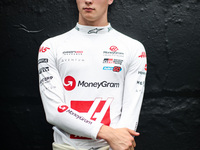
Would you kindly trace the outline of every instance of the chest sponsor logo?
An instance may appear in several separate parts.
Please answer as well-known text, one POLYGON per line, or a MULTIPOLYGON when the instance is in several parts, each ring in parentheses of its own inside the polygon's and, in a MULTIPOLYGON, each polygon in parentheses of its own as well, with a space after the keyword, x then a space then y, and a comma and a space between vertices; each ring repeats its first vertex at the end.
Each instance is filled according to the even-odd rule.
POLYGON ((97 82, 93 82, 79 81, 78 84, 78 88, 79 86, 84 87, 94 87, 98 89, 102 87, 118 88, 119 88, 119 83, 107 82, 108 81, 97 82))
POLYGON ((112 46, 108 49, 111 51, 103 51, 103 56, 113 56, 120 57, 124 57, 124 53, 120 52, 116 52, 119 50, 118 47, 113 45, 114 46, 112 46))
POLYGON ((76 87, 92 88, 97 88, 97 89, 106 87, 111 88, 119 88, 120 84, 118 83, 104 81, 100 82, 94 82, 80 81, 79 79, 78 83, 72 76, 68 76, 64 78, 64 80, 63 84, 64 88, 68 91, 70 91, 74 90, 75 87, 78 86, 76 87))
MULTIPOLYGON (((113 98, 109 98, 106 100, 101 99, 103 98, 96 98, 95 100, 89 101, 84 101, 72 100, 71 103, 71 108, 77 111, 87 118, 90 118, 90 120, 96 121, 96 122, 104 124, 108 126, 109 126, 111 122, 110 115, 110 106, 113 100, 113 98)), ((70 138, 75 139, 88 139, 88 138, 72 135, 71 134, 70 138)))
POLYGON ((116 46, 111 46, 109 49, 113 52, 115 52, 119 50, 116 46))
POLYGON ((105 66, 104 65, 103 70, 110 70, 114 72, 119 72, 123 69, 121 67, 115 66, 113 67, 105 66))
POLYGON ((83 55, 83 51, 64 51, 63 54, 66 55, 83 55))
POLYGON ((111 56, 115 57, 113 56, 120 57, 124 57, 124 53, 120 52, 112 52, 108 51, 110 52, 104 51, 103 52, 103 56, 111 56))
POLYGON ((119 72, 123 69, 120 67, 119 67, 115 66, 113 69, 114 72, 119 72))
POLYGON ((79 58, 81 59, 77 58, 66 58, 68 59, 63 59, 62 58, 61 63, 70 62, 84 62, 86 60, 79 58))
POLYGON ((103 63, 114 64, 120 64, 121 65, 123 61, 124 60, 119 59, 105 58, 103 61, 103 63))
POLYGON ((71 91, 75 88, 76 84, 76 80, 71 76, 67 76, 66 78, 65 76, 63 87, 64 85, 64 87, 67 91, 71 91))

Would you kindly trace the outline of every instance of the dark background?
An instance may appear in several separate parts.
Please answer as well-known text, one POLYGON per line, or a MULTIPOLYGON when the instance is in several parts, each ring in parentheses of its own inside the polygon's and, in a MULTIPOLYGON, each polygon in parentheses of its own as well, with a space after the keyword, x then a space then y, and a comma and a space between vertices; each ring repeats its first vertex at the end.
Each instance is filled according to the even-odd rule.
MULTIPOLYGON (((109 11, 109 20, 114 28, 123 33, 142 42, 146 48, 148 59, 148 72, 146 86, 146 90, 138 130, 142 135, 136 138, 137 142, 137 150, 200 150, 200 43, 200 0, 115 0, 109 11)), ((41 43, 48 38, 60 34, 69 30, 75 26, 78 16, 75 0, 0 0, 0 33, 1 37, 0 60, 1 75, 0 79, 1 91, 0 97, 1 103, 0 107, 1 121, 1 150, 50 150, 53 139, 51 126, 46 121, 38 89, 37 58, 38 50, 41 43)))

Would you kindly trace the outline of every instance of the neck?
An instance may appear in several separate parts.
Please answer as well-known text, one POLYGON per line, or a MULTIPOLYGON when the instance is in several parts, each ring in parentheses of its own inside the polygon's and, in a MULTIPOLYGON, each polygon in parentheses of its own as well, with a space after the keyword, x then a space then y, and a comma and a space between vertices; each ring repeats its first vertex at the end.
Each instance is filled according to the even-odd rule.
POLYGON ((77 24, 75 28, 79 33, 81 33, 91 35, 95 35, 104 34, 110 32, 112 29, 111 25, 109 24, 106 26, 94 26, 82 25, 78 23, 77 24))
POLYGON ((108 23, 107 14, 103 15, 105 16, 101 18, 102 19, 94 20, 95 21, 86 19, 83 17, 82 16, 79 12, 79 19, 78 23, 81 25, 92 26, 106 26, 110 23, 108 23))

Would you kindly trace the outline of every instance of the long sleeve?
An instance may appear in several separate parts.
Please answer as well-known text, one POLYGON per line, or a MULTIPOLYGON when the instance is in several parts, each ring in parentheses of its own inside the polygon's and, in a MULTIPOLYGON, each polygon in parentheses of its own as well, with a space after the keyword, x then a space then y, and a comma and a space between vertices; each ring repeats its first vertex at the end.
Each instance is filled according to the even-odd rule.
POLYGON ((125 78, 124 84, 124 88, 122 110, 121 117, 119 122, 117 126, 119 128, 124 127, 129 128, 135 130, 137 129, 140 112, 143 99, 145 84, 145 80, 147 71, 147 66, 146 53, 144 48, 142 44, 140 43, 136 45, 135 48, 137 51, 136 55, 135 53, 130 54, 130 57, 129 64, 125 78))
POLYGON ((101 123, 97 123, 89 118, 83 115, 71 108, 65 103, 63 85, 61 79, 56 62, 56 51, 53 46, 52 43, 47 40, 41 45, 38 56, 38 64, 39 82, 40 92, 45 112, 47 121, 51 124, 63 130, 67 133, 90 138, 95 139, 102 124, 101 123))

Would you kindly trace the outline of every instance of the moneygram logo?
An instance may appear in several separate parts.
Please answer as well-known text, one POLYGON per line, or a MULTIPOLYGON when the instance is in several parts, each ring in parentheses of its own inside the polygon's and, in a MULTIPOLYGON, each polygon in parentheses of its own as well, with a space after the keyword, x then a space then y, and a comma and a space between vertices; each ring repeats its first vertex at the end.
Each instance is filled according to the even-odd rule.
POLYGON ((100 82, 94 82, 80 81, 80 80, 76 82, 76 81, 72 76, 68 76, 66 77, 65 77, 63 85, 66 90, 68 91, 72 91, 76 86, 77 85, 78 87, 89 88, 87 87, 95 88, 100 89, 98 88, 104 87, 115 88, 119 88, 120 84, 118 83, 104 81, 100 82))
POLYGON ((71 76, 66 76, 68 77, 65 77, 63 85, 66 90, 69 91, 73 90, 75 88, 76 84, 76 80, 71 76))
POLYGON ((67 110, 68 108, 68 106, 66 105, 60 105, 57 110, 59 110, 57 111, 61 113, 67 110))
MULTIPOLYGON (((110 97, 105 100, 104 100, 101 98, 95 98, 95 100, 87 101, 75 100, 71 101, 71 108, 79 112, 81 115, 86 116, 92 120, 96 122, 101 123, 105 125, 109 126, 111 122, 110 113, 110 106, 113 100, 114 99, 110 97)), ((74 135, 70 135, 70 138, 73 139, 89 139, 85 137, 76 136, 74 135)), ((79 117, 80 120, 85 120, 83 121, 88 124, 90 123, 89 119, 88 121, 83 117, 79 117)), ((68 109, 67 111, 69 111, 68 109)))
POLYGON ((107 82, 108 81, 97 82, 93 82, 79 81, 78 84, 78 88, 79 86, 86 87, 96 87, 98 89, 101 87, 106 87, 115 88, 119 88, 119 83, 107 82))

